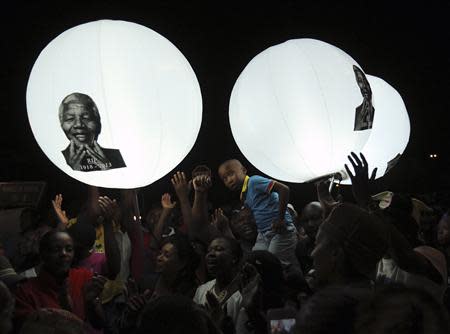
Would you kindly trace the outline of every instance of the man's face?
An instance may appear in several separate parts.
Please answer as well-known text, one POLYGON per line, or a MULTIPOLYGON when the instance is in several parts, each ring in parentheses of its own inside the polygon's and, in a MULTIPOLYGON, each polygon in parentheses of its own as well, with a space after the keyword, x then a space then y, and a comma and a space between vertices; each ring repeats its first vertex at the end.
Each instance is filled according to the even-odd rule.
POLYGON ((319 227, 323 221, 322 217, 323 213, 322 207, 316 203, 309 203, 303 210, 300 221, 301 221, 301 224, 308 236, 315 238, 319 227))
POLYGON ((240 190, 243 184, 246 175, 246 171, 244 167, 237 162, 231 161, 232 162, 227 162, 221 165, 218 172, 220 177, 224 183, 227 188, 233 191, 240 190))
POLYGON ((256 223, 250 208, 244 208, 239 212, 235 218, 230 221, 230 226, 232 230, 233 234, 235 234, 239 239, 252 242, 256 241, 257 233, 256 223))
POLYGON ((62 118, 62 128, 66 135, 69 140, 73 140, 78 143, 83 144, 91 145, 93 142, 98 131, 98 126, 96 121, 93 116, 93 112, 85 107, 84 104, 76 103, 70 103, 67 108, 64 112, 62 118))
POLYGON ((71 266, 73 260, 74 254, 74 247, 72 239, 66 232, 61 232, 54 235, 49 243, 48 248, 44 250, 41 254, 41 256, 44 268, 51 274, 57 277, 62 277, 66 276, 71 266))
POLYGON ((208 272, 214 276, 216 276, 218 272, 222 272, 231 270, 233 265, 233 255, 227 240, 219 238, 213 240, 209 246, 208 251, 206 255, 206 263, 208 272))

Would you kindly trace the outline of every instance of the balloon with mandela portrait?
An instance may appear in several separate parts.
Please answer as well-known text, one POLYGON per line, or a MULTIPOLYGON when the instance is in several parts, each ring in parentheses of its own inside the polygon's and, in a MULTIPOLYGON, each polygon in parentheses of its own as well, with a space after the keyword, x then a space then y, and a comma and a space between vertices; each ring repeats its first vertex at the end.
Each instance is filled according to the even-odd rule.
POLYGON ((73 93, 64 98, 59 108, 59 118, 61 127, 70 143, 62 152, 67 163, 73 170, 87 172, 127 167, 118 149, 102 148, 97 142, 101 129, 101 118, 97 107, 95 103, 88 95, 79 93, 73 93))

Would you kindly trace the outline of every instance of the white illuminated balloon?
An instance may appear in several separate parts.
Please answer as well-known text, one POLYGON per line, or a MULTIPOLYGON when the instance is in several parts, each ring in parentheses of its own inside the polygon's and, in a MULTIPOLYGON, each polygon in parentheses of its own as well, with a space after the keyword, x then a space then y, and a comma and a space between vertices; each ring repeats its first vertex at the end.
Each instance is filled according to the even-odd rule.
POLYGON ((113 188, 134 188, 148 185, 165 175, 182 161, 194 145, 201 125, 202 111, 201 93, 197 79, 190 65, 181 52, 167 39, 148 28, 134 23, 120 21, 102 20, 80 25, 65 31, 49 43, 40 54, 32 69, 27 88, 27 107, 29 120, 36 140, 49 159, 68 175, 82 182, 97 186, 113 188))
MULTIPOLYGON (((371 134, 362 151, 369 165, 370 172, 376 167, 378 168, 376 178, 382 177, 398 160, 408 144, 410 133, 410 123, 406 107, 400 95, 395 89, 382 79, 371 75, 366 75, 373 92, 373 100, 375 112, 371 134)), ((343 181, 344 184, 351 184, 349 179, 343 181)))
POLYGON ((345 52, 329 44, 314 39, 296 39, 268 48, 252 59, 238 78, 232 91, 229 110, 230 123, 233 136, 239 148, 249 161, 259 170, 276 179, 292 182, 305 182, 329 174, 341 171, 350 151, 360 151, 366 142, 371 130, 373 112, 369 87, 360 66, 345 52))

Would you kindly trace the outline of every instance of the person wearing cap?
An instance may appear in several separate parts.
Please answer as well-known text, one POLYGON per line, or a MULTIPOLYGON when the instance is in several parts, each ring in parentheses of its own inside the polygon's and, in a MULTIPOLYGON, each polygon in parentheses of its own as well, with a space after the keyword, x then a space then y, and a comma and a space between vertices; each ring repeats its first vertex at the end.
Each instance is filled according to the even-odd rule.
MULTIPOLYGON (((400 283, 408 287, 419 288, 426 291, 442 304, 444 294, 447 287, 447 264, 444 254, 435 248, 421 245, 418 239, 418 225, 413 216, 413 203, 410 197, 394 193, 388 207, 382 211, 378 209, 373 212, 384 222, 389 236, 389 247, 377 269, 377 280, 386 283, 400 283)), ((375 178, 376 168, 372 173, 372 177, 368 178, 368 164, 364 156, 360 153, 360 159, 353 151, 348 158, 354 169, 354 175, 347 166, 345 166, 352 182, 352 191, 357 202, 362 206, 370 207, 369 183, 375 178)))
POLYGON ((74 170, 86 172, 112 169, 126 167, 126 165, 121 155, 119 150, 103 148, 98 144, 97 140, 101 130, 100 114, 96 105, 92 98, 85 94, 77 93, 72 93, 64 98, 59 108, 59 118, 61 126, 70 144, 62 153, 68 165, 74 170))

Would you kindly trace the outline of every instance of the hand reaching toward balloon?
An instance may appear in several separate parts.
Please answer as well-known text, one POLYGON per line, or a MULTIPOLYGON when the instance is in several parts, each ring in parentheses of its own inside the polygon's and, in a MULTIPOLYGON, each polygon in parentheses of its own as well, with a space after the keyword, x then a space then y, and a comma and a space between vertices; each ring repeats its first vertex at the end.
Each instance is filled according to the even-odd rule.
POLYGON ((187 179, 184 172, 177 171, 173 176, 171 180, 171 182, 177 195, 179 199, 182 198, 187 197, 189 192, 187 179))
POLYGON ((353 152, 351 152, 351 156, 348 156, 348 158, 353 167, 354 175, 350 170, 346 163, 345 168, 351 180, 352 184, 352 189, 353 195, 357 203, 366 209, 370 201, 369 183, 375 179, 377 168, 372 171, 370 178, 369 179, 368 172, 368 164, 363 154, 360 152, 360 158, 353 152))
POLYGON ((176 202, 173 202, 172 203, 170 194, 166 193, 165 192, 162 196, 161 200, 161 204, 163 209, 171 210, 176 207, 176 202))
POLYGON ((204 175, 198 175, 200 176, 196 176, 193 180, 193 186, 196 192, 205 192, 212 186, 211 177, 204 175))
POLYGON ((62 194, 57 194, 52 202, 53 208, 57 216, 59 221, 65 226, 67 227, 69 220, 67 216, 65 211, 62 208, 63 197, 62 194))

